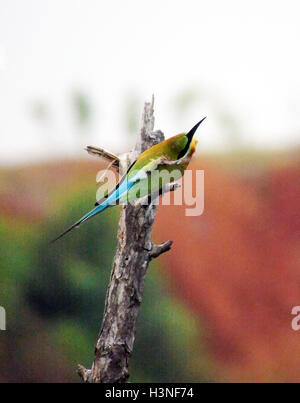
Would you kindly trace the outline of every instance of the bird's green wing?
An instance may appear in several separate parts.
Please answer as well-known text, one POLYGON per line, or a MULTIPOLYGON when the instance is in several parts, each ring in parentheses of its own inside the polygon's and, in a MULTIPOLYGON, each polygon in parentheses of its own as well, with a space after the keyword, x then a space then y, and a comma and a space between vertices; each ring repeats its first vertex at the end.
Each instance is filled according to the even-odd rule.
POLYGON ((154 171, 160 166, 168 165, 172 165, 176 164, 176 161, 170 160, 166 155, 159 155, 161 156, 154 157, 146 160, 138 158, 135 162, 130 168, 127 173, 127 180, 131 182, 136 182, 137 180, 141 180, 145 179, 154 171))
POLYGON ((182 171, 175 161, 170 160, 164 156, 151 160, 139 170, 134 165, 128 175, 130 181, 135 181, 126 194, 122 195, 119 200, 119 204, 125 204, 139 198, 141 198, 151 194, 159 194, 160 190, 164 188, 168 184, 182 178, 182 171))

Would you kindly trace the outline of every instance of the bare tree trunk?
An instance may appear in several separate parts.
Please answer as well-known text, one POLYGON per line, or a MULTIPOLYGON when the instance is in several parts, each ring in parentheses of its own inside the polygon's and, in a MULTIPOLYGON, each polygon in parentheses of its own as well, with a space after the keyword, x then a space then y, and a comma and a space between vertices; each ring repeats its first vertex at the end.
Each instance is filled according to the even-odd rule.
MULTIPOLYGON (((151 259, 157 257, 171 248, 172 240, 159 245, 154 245, 151 240, 152 228, 156 213, 156 205, 142 205, 140 201, 123 206, 119 223, 118 234, 118 242, 113 264, 110 281, 107 292, 103 320, 95 350, 94 362, 90 371, 79 365, 78 372, 83 381, 94 383, 122 383, 127 381, 129 376, 128 366, 135 339, 137 317, 143 294, 144 280, 149 263, 151 259)), ((154 124, 153 97, 151 103, 145 103, 140 134, 134 151, 127 156, 130 164, 142 151, 165 139, 161 131, 153 132, 154 124)), ((106 159, 112 160, 111 153, 106 159)))

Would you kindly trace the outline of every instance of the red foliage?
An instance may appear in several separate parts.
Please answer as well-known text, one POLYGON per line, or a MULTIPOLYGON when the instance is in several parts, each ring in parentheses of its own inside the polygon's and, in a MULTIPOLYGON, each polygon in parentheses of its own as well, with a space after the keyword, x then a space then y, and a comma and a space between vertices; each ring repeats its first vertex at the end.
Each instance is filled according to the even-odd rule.
POLYGON ((38 222, 46 216, 51 215, 57 207, 51 199, 51 195, 57 191, 64 195, 74 191, 75 186, 81 186, 83 182, 89 181, 89 183, 94 183, 96 192, 96 175, 97 169, 103 168, 103 162, 84 162, 64 161, 64 162, 52 164, 43 164, 39 166, 28 166, 24 168, 4 171, 1 177, 0 204, 0 211, 5 218, 13 221, 38 222))
POLYGON ((173 286, 175 292, 196 315, 204 326, 207 346, 213 358, 215 368, 218 379, 224 381, 300 381, 300 333, 291 329, 291 308, 300 304, 300 251, 299 247, 300 235, 300 169, 298 165, 268 172, 250 184, 218 171, 208 164, 205 168, 205 209, 203 215, 196 217, 185 217, 185 206, 160 206, 154 232, 161 242, 171 238, 175 241, 172 251, 164 255, 165 262, 164 269, 173 286))

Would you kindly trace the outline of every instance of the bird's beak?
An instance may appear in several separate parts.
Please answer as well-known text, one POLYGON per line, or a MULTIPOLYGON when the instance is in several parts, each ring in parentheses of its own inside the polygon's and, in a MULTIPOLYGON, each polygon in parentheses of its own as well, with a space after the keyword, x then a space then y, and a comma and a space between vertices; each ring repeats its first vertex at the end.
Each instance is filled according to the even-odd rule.
POLYGON ((205 117, 197 123, 187 134, 186 136, 191 140, 200 124, 207 118, 205 117))

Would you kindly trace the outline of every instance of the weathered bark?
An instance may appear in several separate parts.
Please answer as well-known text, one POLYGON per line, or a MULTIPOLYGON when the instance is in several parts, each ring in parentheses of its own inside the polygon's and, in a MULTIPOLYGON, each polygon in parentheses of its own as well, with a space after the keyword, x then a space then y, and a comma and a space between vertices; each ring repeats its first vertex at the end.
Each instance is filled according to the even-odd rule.
MULTIPOLYGON (((122 207, 118 231, 118 242, 113 264, 110 281, 107 292, 103 320, 95 350, 94 362, 90 371, 79 365, 78 373, 85 382, 99 383, 116 382, 122 383, 127 381, 129 376, 128 364, 135 340, 136 322, 143 294, 144 280, 149 263, 154 258, 171 249, 172 241, 165 242, 160 245, 153 245, 151 235, 156 212, 156 205, 142 205, 140 201, 122 207)), ((154 132, 153 99, 151 103, 145 103, 144 111, 142 119, 142 125, 137 143, 133 152, 128 155, 129 164, 143 151, 164 139, 163 133, 159 131, 154 132)), ((114 160, 109 152, 107 157, 110 161, 114 160)), ((105 157, 105 153, 102 149, 98 154, 105 157)), ((173 190, 177 187, 172 187, 167 190, 173 190)))

